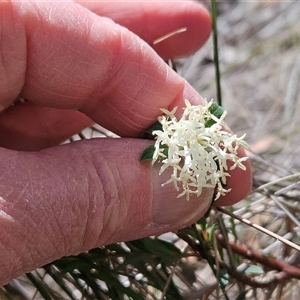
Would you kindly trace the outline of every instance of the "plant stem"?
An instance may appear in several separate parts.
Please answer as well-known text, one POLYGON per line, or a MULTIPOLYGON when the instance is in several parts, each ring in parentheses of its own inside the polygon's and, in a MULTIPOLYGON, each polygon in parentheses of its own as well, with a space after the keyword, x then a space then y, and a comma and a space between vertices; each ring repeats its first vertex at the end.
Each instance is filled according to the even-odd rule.
POLYGON ((211 10, 212 14, 213 30, 213 37, 214 53, 214 57, 215 73, 216 79, 217 99, 217 103, 221 106, 222 106, 222 102, 221 85, 221 78, 219 66, 219 61, 218 44, 218 40, 217 21, 217 1, 215 0, 211 0, 211 10))

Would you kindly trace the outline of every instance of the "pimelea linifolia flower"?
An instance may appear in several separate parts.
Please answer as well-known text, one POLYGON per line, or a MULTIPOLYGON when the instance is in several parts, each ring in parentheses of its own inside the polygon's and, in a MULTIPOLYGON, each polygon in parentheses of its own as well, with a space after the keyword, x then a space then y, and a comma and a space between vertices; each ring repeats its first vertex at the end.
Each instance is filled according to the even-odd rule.
POLYGON ((170 178, 163 185, 173 183, 175 188, 179 193, 178 197, 186 196, 188 201, 191 194, 201 195, 203 188, 216 188, 214 200, 228 193, 231 189, 226 189, 226 178, 230 176, 227 170, 232 170, 238 168, 245 170, 246 168, 243 163, 249 157, 238 157, 238 147, 248 145, 244 140, 245 134, 241 137, 224 130, 224 126, 223 121, 226 115, 226 112, 219 106, 211 101, 202 105, 193 106, 187 99, 183 114, 179 120, 175 115, 177 108, 174 108, 171 112, 165 109, 161 109, 164 115, 158 118, 162 128, 161 130, 154 130, 152 133, 156 138, 152 160, 152 164, 158 161, 162 164, 159 174, 161 174, 167 169, 173 169, 170 178), (222 109, 222 113, 218 117, 215 111, 220 108, 222 109))

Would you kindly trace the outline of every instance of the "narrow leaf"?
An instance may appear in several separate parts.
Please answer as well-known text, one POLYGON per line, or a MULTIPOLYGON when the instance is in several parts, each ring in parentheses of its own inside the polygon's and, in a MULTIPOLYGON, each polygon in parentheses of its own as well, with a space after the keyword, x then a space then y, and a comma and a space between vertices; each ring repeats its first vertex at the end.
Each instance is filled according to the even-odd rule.
POLYGON ((220 286, 222 289, 226 288, 226 287, 229 283, 229 275, 225 269, 220 269, 219 272, 218 283, 219 281, 220 286))
MULTIPOLYGON (((210 107, 209 108, 210 113, 217 117, 218 118, 220 118, 224 112, 224 111, 223 107, 219 105, 216 103, 212 103, 210 107)), ((213 121, 215 120, 209 119, 207 121, 206 119, 205 127, 210 127, 217 122, 213 121)))
POLYGON ((250 265, 244 272, 246 275, 255 276, 264 274, 264 272, 262 268, 258 266, 254 265, 250 265))
POLYGON ((218 224, 213 224, 209 230, 208 241, 210 245, 213 245, 213 240, 215 231, 218 229, 218 224))
POLYGON ((152 160, 155 149, 156 148, 152 145, 148 147, 143 151, 143 152, 141 156, 140 161, 151 160, 152 160))
POLYGON ((224 111, 223 107, 219 105, 216 103, 212 103, 210 107, 209 108, 210 113, 217 117, 218 118, 220 118, 224 112, 224 111))
POLYGON ((158 120, 157 122, 144 132, 143 131, 142 138, 147 138, 148 136, 149 135, 153 135, 153 131, 157 130, 161 130, 162 132, 162 125, 158 120))
MULTIPOLYGON (((155 149, 156 148, 152 145, 148 147, 143 151, 143 152, 141 156, 140 161, 148 160, 152 160, 155 149)), ((160 149, 164 150, 162 151, 163 155, 158 157, 158 161, 159 160, 163 159, 168 156, 168 149, 169 149, 167 145, 161 145, 160 143, 160 149)))

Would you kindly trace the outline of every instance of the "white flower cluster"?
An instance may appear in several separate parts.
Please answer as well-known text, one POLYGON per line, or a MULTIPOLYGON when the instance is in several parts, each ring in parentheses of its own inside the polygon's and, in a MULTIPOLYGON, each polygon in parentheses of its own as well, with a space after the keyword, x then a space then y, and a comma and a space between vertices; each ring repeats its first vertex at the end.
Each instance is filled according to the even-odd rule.
POLYGON ((182 117, 178 120, 175 115, 177 107, 170 111, 162 109, 162 113, 166 114, 158 119, 162 126, 162 130, 154 130, 152 134, 156 137, 155 150, 153 155, 152 164, 159 160, 162 164, 159 174, 162 174, 168 167, 173 169, 170 179, 166 181, 163 185, 173 183, 176 190, 180 191, 179 185, 184 189, 177 197, 186 196, 188 201, 191 194, 201 195, 203 188, 216 188, 215 200, 229 192, 232 189, 226 189, 226 177, 231 176, 228 172, 228 162, 232 162, 230 170, 238 168, 245 170, 246 168, 242 163, 249 158, 247 157, 238 158, 237 153, 239 146, 248 146, 244 139, 245 135, 239 137, 229 132, 223 130, 224 124, 222 124, 226 115, 226 111, 218 118, 212 113, 210 108, 213 102, 211 101, 202 106, 192 106, 188 100, 185 100, 186 105, 182 117), (209 127, 205 125, 212 119, 215 123, 209 127))

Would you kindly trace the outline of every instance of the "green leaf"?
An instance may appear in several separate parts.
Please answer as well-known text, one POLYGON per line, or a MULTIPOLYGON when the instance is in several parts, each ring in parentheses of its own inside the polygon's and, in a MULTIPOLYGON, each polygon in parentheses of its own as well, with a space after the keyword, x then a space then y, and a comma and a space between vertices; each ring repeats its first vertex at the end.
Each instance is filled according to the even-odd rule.
POLYGON ((141 156, 140 161, 151 160, 152 160, 155 149, 154 145, 150 145, 152 146, 147 147, 143 152, 141 156))
POLYGON ((169 148, 167 145, 164 145, 160 144, 160 149, 163 149, 163 153, 165 157, 161 156, 163 157, 159 157, 159 159, 163 159, 168 156, 168 152, 169 148))
POLYGON ((220 118, 224 112, 224 111, 223 107, 219 105, 216 103, 212 103, 210 107, 209 108, 210 113, 217 117, 218 118, 220 118))
POLYGON ((218 224, 213 224, 209 230, 208 239, 210 245, 213 245, 214 232, 218 229, 218 224))
POLYGON ((264 272, 262 268, 258 266, 254 265, 250 265, 244 272, 246 275, 255 276, 264 274, 264 272))
POLYGON ((208 128, 212 126, 212 125, 216 123, 214 120, 210 119, 205 122, 205 127, 208 128))
MULTIPOLYGON (((216 103, 212 103, 210 107, 209 108, 210 113, 217 117, 218 118, 220 118, 224 112, 224 111, 223 107, 219 105, 216 103)), ((207 121, 206 119, 205 127, 210 127, 217 122, 213 121, 215 120, 209 119, 207 121)))
POLYGON ((202 218, 197 221, 197 224, 200 225, 202 231, 206 230, 207 226, 208 222, 207 224, 207 219, 210 215, 211 210, 211 206, 206 212, 202 218))
POLYGON ((132 254, 128 255, 125 257, 123 262, 122 265, 119 266, 118 269, 122 269, 127 265, 132 265, 138 269, 142 268, 141 267, 141 263, 143 266, 148 259, 148 261, 150 260, 150 256, 149 253, 143 252, 133 252, 132 254))
POLYGON ((170 255, 179 254, 181 253, 179 249, 173 244, 169 242, 163 240, 157 239, 148 238, 144 238, 144 239, 132 241, 129 243, 133 246, 141 250, 146 252, 151 253, 158 255, 170 255))
POLYGON ((162 132, 162 125, 158 120, 157 122, 144 132, 143 131, 142 138, 147 138, 148 136, 149 135, 153 135, 153 131, 157 130, 161 130, 162 132))
POLYGON ((203 217, 197 221, 197 223, 200 227, 202 231, 206 230, 207 226, 207 218, 205 217, 203 217))
MULTIPOLYGON (((143 152, 141 156, 140 161, 148 160, 152 160, 155 149, 156 148, 152 145, 148 147, 143 151, 143 152)), ((167 145, 161 145, 160 143, 160 149, 163 149, 163 153, 165 156, 166 158, 168 155, 168 149, 169 149, 167 145)), ((159 159, 164 159, 163 155, 162 157, 157 158, 159 159)))
POLYGON ((226 287, 229 283, 229 275, 225 269, 220 269, 219 272, 218 280, 219 284, 222 289, 225 289, 226 287))

